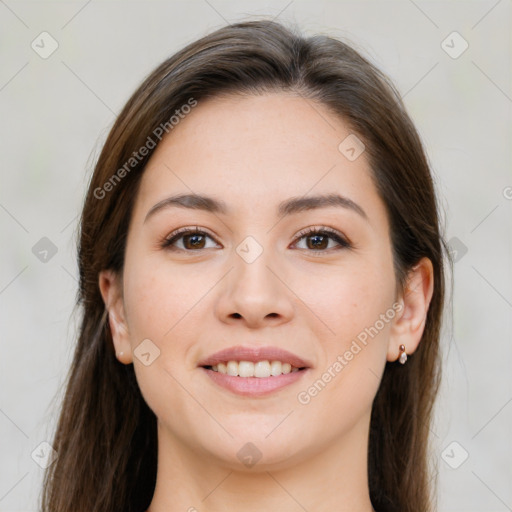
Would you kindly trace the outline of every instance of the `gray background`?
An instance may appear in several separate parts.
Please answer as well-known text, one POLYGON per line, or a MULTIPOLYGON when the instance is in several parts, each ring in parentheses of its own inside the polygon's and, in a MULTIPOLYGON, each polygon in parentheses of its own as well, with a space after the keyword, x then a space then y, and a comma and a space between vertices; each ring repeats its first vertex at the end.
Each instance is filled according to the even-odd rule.
POLYGON ((36 511, 43 471, 30 454, 44 458, 55 422, 58 396, 71 358, 77 322, 72 316, 77 285, 75 255, 77 219, 91 169, 113 120, 142 78, 178 48, 215 28, 248 16, 268 16, 297 24, 308 33, 322 32, 347 39, 394 79, 424 141, 432 165, 445 214, 446 236, 457 253, 454 277, 453 304, 443 338, 444 380, 432 433, 439 470, 439 511, 512 511, 512 380, 511 376, 512 240, 511 105, 511 1, 323 1, 287 0, 254 2, 229 0, 34 2, 0 0, 0 228, 1 232, 0 301, 0 511, 36 511), (52 42, 45 30, 58 44, 56 51, 45 59, 39 54, 50 51, 52 42), (49 246, 46 236, 58 251, 43 253, 49 246), (470 45, 465 52, 453 59, 463 48, 464 40, 470 45), (455 30, 463 37, 449 36, 455 30))

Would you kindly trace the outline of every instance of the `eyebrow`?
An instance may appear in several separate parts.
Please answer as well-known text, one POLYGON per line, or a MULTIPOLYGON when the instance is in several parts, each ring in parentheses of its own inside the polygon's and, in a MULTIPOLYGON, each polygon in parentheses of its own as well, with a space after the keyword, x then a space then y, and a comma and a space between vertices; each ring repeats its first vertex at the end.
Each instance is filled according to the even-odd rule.
MULTIPOLYGON (((367 221, 368 217, 363 208, 349 198, 336 194, 329 194, 304 197, 292 197, 278 204, 277 214, 281 217, 309 210, 332 207, 339 207, 354 211, 367 221)), ((144 221, 145 222, 152 216, 161 210, 173 207, 200 210, 218 214, 229 214, 230 210, 224 201, 203 195, 195 194, 179 194, 164 199, 153 206, 148 212, 144 221)))

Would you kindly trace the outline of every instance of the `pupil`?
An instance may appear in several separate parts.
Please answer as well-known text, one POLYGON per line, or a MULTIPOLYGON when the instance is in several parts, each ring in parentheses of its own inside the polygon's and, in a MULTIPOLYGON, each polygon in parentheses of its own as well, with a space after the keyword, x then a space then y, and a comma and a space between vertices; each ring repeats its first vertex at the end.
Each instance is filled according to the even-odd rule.
MULTIPOLYGON (((203 235, 197 234, 193 235, 190 235, 186 236, 186 239, 190 244, 193 248, 201 248, 202 246, 201 242, 203 242, 204 244, 204 238, 203 235), (202 239, 203 239, 203 240, 199 240, 202 239)), ((187 246, 187 243, 184 244, 187 246)))
POLYGON ((315 248, 325 248, 325 245, 326 237, 322 235, 313 235, 309 237, 310 240, 314 240, 314 241, 311 245, 315 248))

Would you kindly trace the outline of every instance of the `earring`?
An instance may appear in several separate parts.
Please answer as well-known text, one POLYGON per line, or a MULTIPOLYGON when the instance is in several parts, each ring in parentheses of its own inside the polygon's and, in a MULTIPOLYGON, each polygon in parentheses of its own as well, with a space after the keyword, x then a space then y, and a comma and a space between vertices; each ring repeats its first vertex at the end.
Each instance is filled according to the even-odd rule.
POLYGON ((407 360, 407 355, 405 351, 405 347, 402 343, 399 348, 400 353, 399 354, 398 360, 401 364, 405 364, 405 363, 407 360))

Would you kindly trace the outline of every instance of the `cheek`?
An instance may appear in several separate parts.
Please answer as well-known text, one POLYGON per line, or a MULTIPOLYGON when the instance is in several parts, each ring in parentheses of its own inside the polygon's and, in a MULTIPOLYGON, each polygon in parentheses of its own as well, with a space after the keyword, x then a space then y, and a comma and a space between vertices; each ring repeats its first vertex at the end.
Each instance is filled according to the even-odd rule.
POLYGON ((139 337, 154 339, 157 344, 162 344, 182 325, 185 318, 197 302, 200 294, 204 294, 207 289, 206 279, 194 279, 195 274, 185 278, 183 272, 178 272, 163 261, 147 258, 146 262, 142 257, 136 261, 133 257, 133 264, 128 260, 125 267, 125 285, 124 290, 125 302, 130 334, 133 344, 139 337))
MULTIPOLYGON (((353 339, 376 323, 392 306, 395 294, 395 285, 392 267, 384 269, 376 265, 353 265, 345 268, 331 269, 322 273, 318 272, 313 276, 298 281, 294 289, 299 290, 298 294, 316 315, 309 315, 317 325, 323 324, 326 329, 326 335, 323 339, 324 346, 331 350, 340 350, 353 339)), ((379 330, 386 334, 389 326, 387 321, 384 326, 379 321, 378 326, 379 330)))
POLYGON ((368 414, 378 389, 385 365, 390 331, 395 312, 392 306, 395 299, 395 282, 391 258, 377 261, 363 262, 338 272, 329 272, 329 278, 310 288, 310 296, 318 317, 332 330, 321 342, 322 363, 297 399, 304 407, 304 415, 317 418, 319 424, 336 422, 340 429, 347 429, 368 414))
MULTIPOLYGON (((190 369, 187 364, 189 359, 188 355, 193 345, 199 319, 193 316, 196 311, 194 306, 211 285, 204 279, 197 278, 194 283, 182 273, 174 271, 167 263, 131 253, 131 259, 127 258, 125 265, 124 293, 127 320, 133 355, 133 365, 140 390, 146 402, 159 418, 165 418, 172 423, 171 410, 188 411, 194 408, 195 402, 190 400, 189 395, 182 384, 186 382, 190 369), (142 340, 150 340, 149 344, 145 341, 144 352, 150 352, 148 365, 140 355, 143 351, 140 349, 142 340)), ((175 424, 175 430, 179 431, 181 427, 175 424)), ((181 433, 184 437, 186 432, 183 428, 181 433)))
POLYGON ((330 270, 324 279, 318 274, 313 281, 307 280, 310 286, 302 289, 306 302, 315 313, 311 321, 317 332, 321 325, 325 325, 325 335, 319 338, 319 348, 322 354, 320 363, 313 376, 310 388, 303 390, 304 394, 298 397, 300 403, 316 403, 312 408, 317 410, 315 414, 323 415, 331 409, 329 404, 339 406, 341 414, 355 418, 370 406, 377 391, 385 365, 390 331, 395 312, 392 306, 395 298, 395 282, 391 264, 369 264, 352 267, 334 272, 330 270))
POLYGON ((125 292, 125 302, 128 326, 132 344, 135 345, 139 339, 149 338, 157 343, 162 336, 172 325, 172 318, 171 314, 173 310, 171 302, 175 296, 166 285, 165 279, 157 279, 152 270, 141 266, 135 271, 127 269, 125 292))

